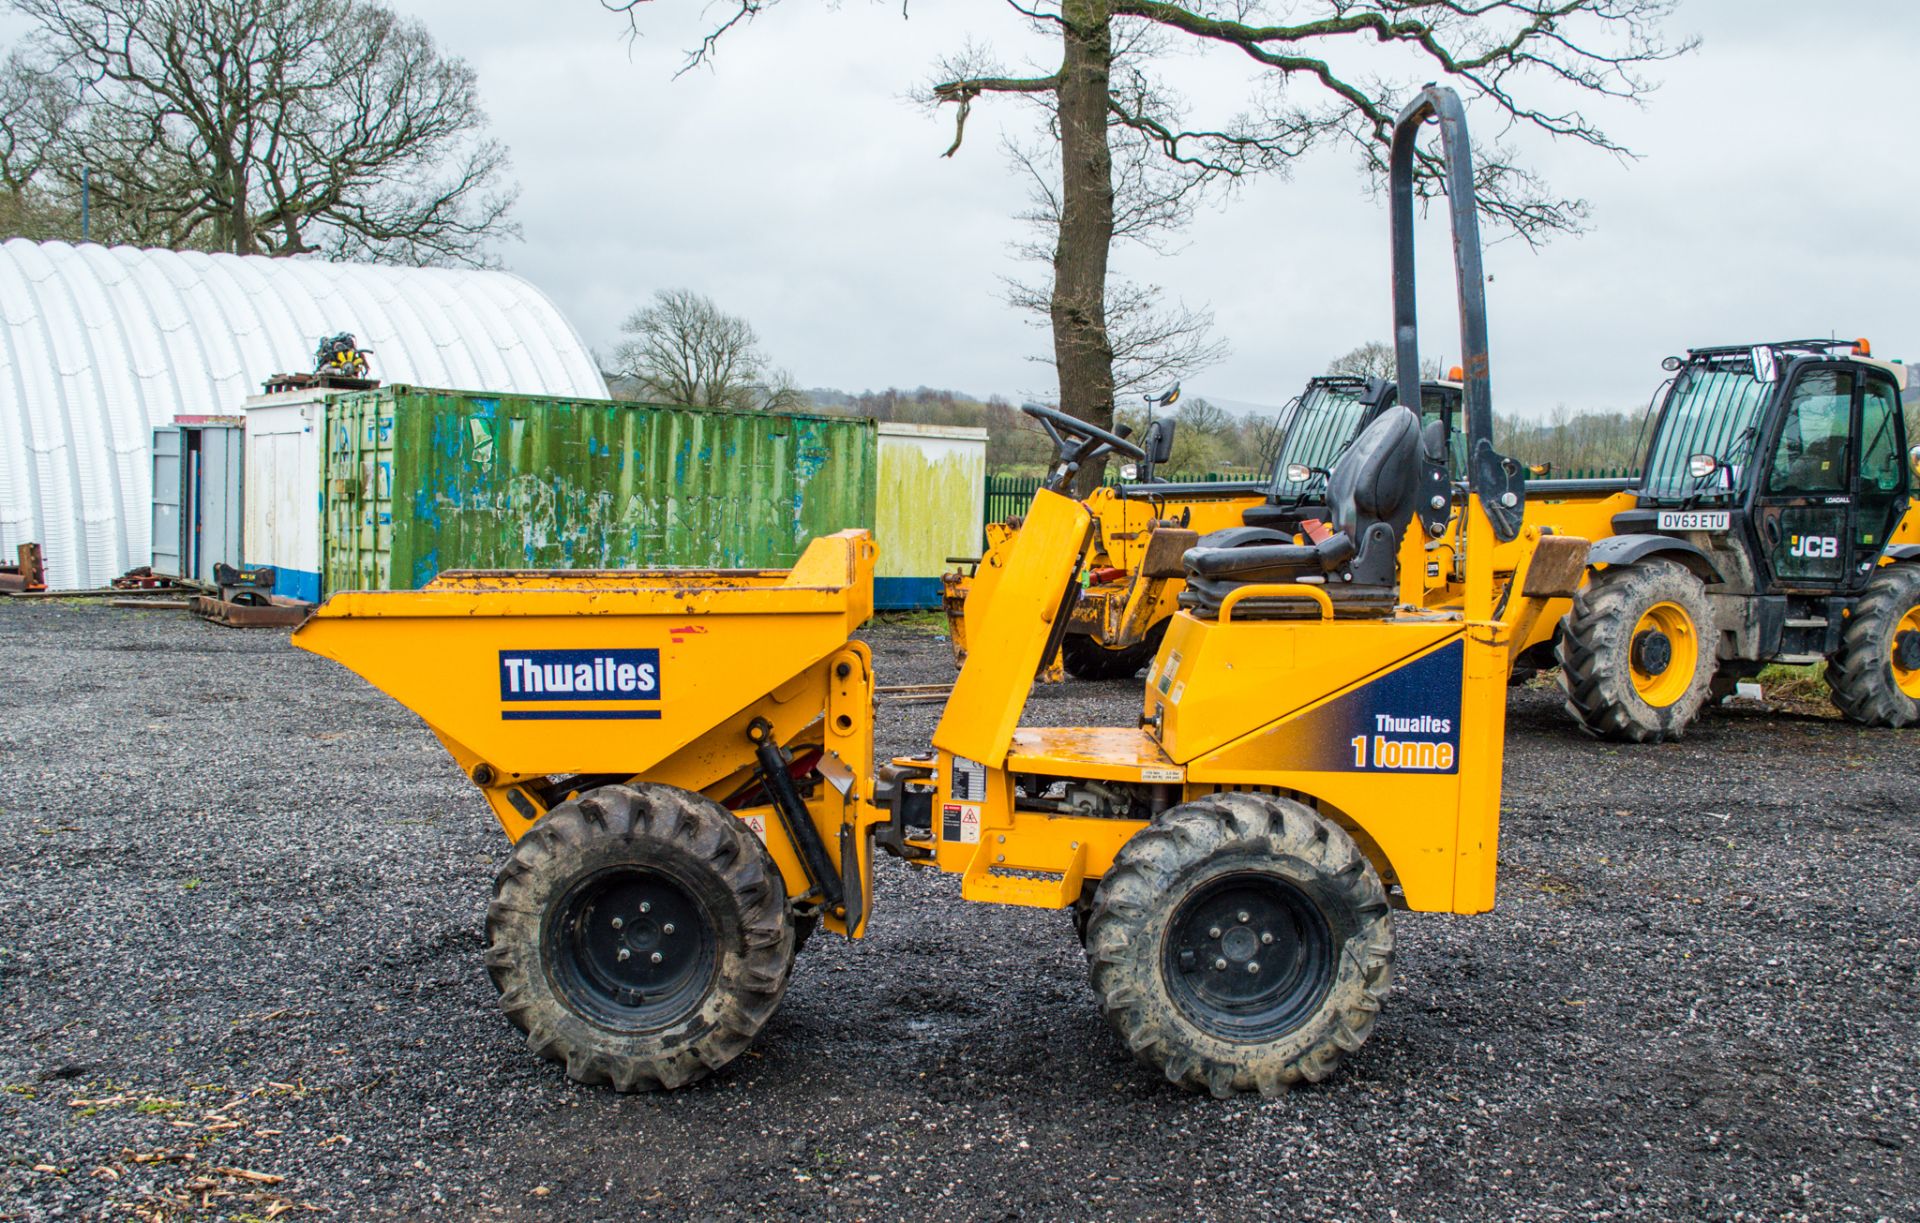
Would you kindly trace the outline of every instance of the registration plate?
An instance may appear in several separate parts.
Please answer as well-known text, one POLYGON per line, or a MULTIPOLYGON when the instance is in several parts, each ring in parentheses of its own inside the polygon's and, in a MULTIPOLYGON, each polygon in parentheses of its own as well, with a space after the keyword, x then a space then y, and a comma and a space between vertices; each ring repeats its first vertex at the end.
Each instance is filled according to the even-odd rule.
POLYGON ((1730 527, 1730 511, 1686 511, 1664 510, 1658 514, 1658 529, 1662 531, 1726 531, 1730 527))

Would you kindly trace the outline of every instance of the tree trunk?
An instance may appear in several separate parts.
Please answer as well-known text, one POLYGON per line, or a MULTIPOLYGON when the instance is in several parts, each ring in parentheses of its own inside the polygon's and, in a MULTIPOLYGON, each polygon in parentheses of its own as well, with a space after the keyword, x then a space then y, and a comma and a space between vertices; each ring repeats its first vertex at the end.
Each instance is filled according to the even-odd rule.
MULTIPOLYGON (((1112 350, 1105 319, 1105 290, 1114 222, 1114 202, 1107 120, 1112 49, 1108 0, 1063 0, 1064 56, 1057 96, 1062 160, 1062 208, 1055 253, 1051 317, 1062 411, 1109 429, 1113 420, 1112 350)), ((1099 484, 1102 464, 1094 464, 1081 472, 1077 485, 1083 494, 1099 484)))

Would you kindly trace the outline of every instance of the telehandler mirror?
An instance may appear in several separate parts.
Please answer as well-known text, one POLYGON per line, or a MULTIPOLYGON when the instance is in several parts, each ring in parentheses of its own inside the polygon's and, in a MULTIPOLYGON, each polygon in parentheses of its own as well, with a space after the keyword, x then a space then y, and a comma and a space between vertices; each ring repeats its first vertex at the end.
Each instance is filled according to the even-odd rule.
POLYGON ((1771 383, 1777 380, 1777 369, 1774 350, 1769 346, 1755 346, 1751 351, 1753 374, 1756 380, 1763 383, 1771 383))
POLYGON ((1143 445, 1149 465, 1157 465, 1169 461, 1171 457, 1177 421, 1167 418, 1156 419, 1149 427, 1143 445))
POLYGON ((1695 454, 1690 457, 1688 465, 1689 474, 1695 479, 1704 479, 1714 474, 1719 466, 1719 462, 1715 456, 1708 454, 1695 454))
POLYGON ((1916 479, 1920 479, 1920 445, 1915 445, 1909 452, 1908 456, 1910 468, 1916 479))

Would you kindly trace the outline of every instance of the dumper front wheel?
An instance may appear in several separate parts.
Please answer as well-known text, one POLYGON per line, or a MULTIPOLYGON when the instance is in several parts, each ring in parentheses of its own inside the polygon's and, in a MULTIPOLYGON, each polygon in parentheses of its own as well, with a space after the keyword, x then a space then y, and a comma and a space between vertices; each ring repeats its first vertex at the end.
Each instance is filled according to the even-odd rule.
POLYGON ((1123 846, 1097 892, 1085 939, 1092 982, 1110 1023, 1136 1056, 1177 1084, 1223 1097, 1253 1090, 1269 1096, 1300 1082, 1321 1080, 1366 1040, 1391 984, 1393 934, 1387 897, 1378 875, 1345 831, 1299 803, 1259 794, 1223 793, 1167 810, 1123 846))
POLYGON ((1162 621, 1149 630, 1145 639, 1133 645, 1116 649, 1108 648, 1089 636, 1070 634, 1062 640, 1061 657, 1066 671, 1077 679, 1100 680, 1131 677, 1155 657, 1169 621, 1162 621))
POLYGON ((569 1078, 626 1091, 675 1088, 703 1077, 745 1051, 784 994, 794 943, 783 881, 757 838, 733 815, 706 797, 665 786, 638 784, 601 787, 554 808, 523 837, 499 874, 488 915, 486 962, 508 1018, 526 1034, 533 1052, 564 1064, 569 1078))

